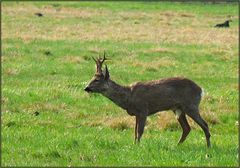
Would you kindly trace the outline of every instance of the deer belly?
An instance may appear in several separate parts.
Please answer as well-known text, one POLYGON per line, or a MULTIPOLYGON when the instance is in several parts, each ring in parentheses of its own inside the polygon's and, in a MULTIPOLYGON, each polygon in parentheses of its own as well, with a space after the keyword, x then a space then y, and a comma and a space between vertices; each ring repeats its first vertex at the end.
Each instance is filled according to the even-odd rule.
POLYGON ((155 102, 148 102, 148 106, 149 114, 153 114, 157 112, 163 111, 171 109, 177 105, 177 103, 170 100, 165 101, 167 100, 163 101, 155 102))
POLYGON ((131 116, 135 116, 136 115, 135 112, 128 110, 127 109, 127 113, 131 116))

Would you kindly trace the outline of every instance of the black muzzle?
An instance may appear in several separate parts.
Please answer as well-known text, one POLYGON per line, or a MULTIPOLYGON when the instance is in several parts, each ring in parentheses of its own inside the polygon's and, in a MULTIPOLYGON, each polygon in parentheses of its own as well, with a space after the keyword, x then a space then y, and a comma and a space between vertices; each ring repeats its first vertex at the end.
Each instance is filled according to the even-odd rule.
POLYGON ((87 87, 83 90, 87 92, 92 92, 92 90, 88 87, 87 87))

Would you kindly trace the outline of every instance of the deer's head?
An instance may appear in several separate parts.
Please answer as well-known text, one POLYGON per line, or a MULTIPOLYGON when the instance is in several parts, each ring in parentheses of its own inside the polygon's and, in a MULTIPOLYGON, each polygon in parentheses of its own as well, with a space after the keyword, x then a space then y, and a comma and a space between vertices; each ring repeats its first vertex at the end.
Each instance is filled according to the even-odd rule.
POLYGON ((95 61, 96 65, 96 70, 95 74, 92 79, 88 85, 84 90, 88 92, 93 92, 100 93, 106 91, 108 88, 109 72, 107 66, 105 66, 105 70, 103 73, 102 69, 102 65, 105 60, 106 60, 105 53, 104 51, 104 56, 105 57, 101 58, 100 57, 96 59, 94 57, 93 60, 95 61))
POLYGON ((229 19, 225 21, 226 23, 233 22, 231 21, 233 20, 229 19))

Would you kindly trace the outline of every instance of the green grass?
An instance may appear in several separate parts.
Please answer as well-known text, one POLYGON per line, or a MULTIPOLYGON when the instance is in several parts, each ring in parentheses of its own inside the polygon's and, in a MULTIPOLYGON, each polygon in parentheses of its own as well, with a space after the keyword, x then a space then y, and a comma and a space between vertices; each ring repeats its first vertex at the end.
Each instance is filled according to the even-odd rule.
POLYGON ((236 3, 224 4, 149 2, 21 2, 2 2, 2 9, 2 133, 2 166, 9 166, 238 166, 238 90, 238 11, 236 3), (98 94, 88 94, 82 91, 95 72, 94 62, 91 57, 96 57, 105 50, 109 59, 107 62, 112 79, 123 85, 127 85, 137 81, 146 81, 175 76, 184 76, 193 80, 205 89, 206 94, 201 103, 201 115, 208 122, 212 136, 212 148, 207 149, 203 131, 192 120, 188 118, 193 129, 184 143, 178 147, 177 143, 182 131, 172 112, 165 112, 149 117, 141 143, 137 145, 133 143, 134 135, 134 118, 118 107, 109 100, 98 94), (212 27, 217 23, 223 22, 226 18, 232 18, 229 29, 216 29, 212 27), (42 12, 44 17, 35 17, 34 12, 42 12), (46 55, 45 51, 50 51, 51 55, 46 55))

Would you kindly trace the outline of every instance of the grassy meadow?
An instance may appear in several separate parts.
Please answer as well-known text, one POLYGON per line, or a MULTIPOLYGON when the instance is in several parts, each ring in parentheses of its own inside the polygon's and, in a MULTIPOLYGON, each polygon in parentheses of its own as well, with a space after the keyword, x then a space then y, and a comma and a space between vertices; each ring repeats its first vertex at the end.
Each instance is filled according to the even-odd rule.
POLYGON ((238 41, 238 3, 219 4, 205 3, 136 2, 44 2, 2 2, 2 54, 1 61, 2 65, 1 132, 1 152, 2 166, 151 166, 238 166, 239 157, 238 138, 238 41), (145 81, 177 76, 183 76, 193 80, 204 88, 205 94, 200 106, 200 113, 210 126, 212 148, 207 148, 204 134, 198 125, 188 117, 192 130, 184 143, 178 147, 177 143, 182 131, 174 115, 171 111, 159 113, 148 118, 146 128, 140 144, 134 144, 134 118, 103 96, 96 94, 87 94, 83 90, 95 72, 95 64, 91 58, 102 54, 105 49, 109 60, 105 62, 109 68, 111 79, 123 85, 128 85, 137 81, 145 81), (230 17, 230 28, 214 28, 215 24, 223 22, 230 17), (35 16, 36 11, 42 13, 43 17, 35 16))

